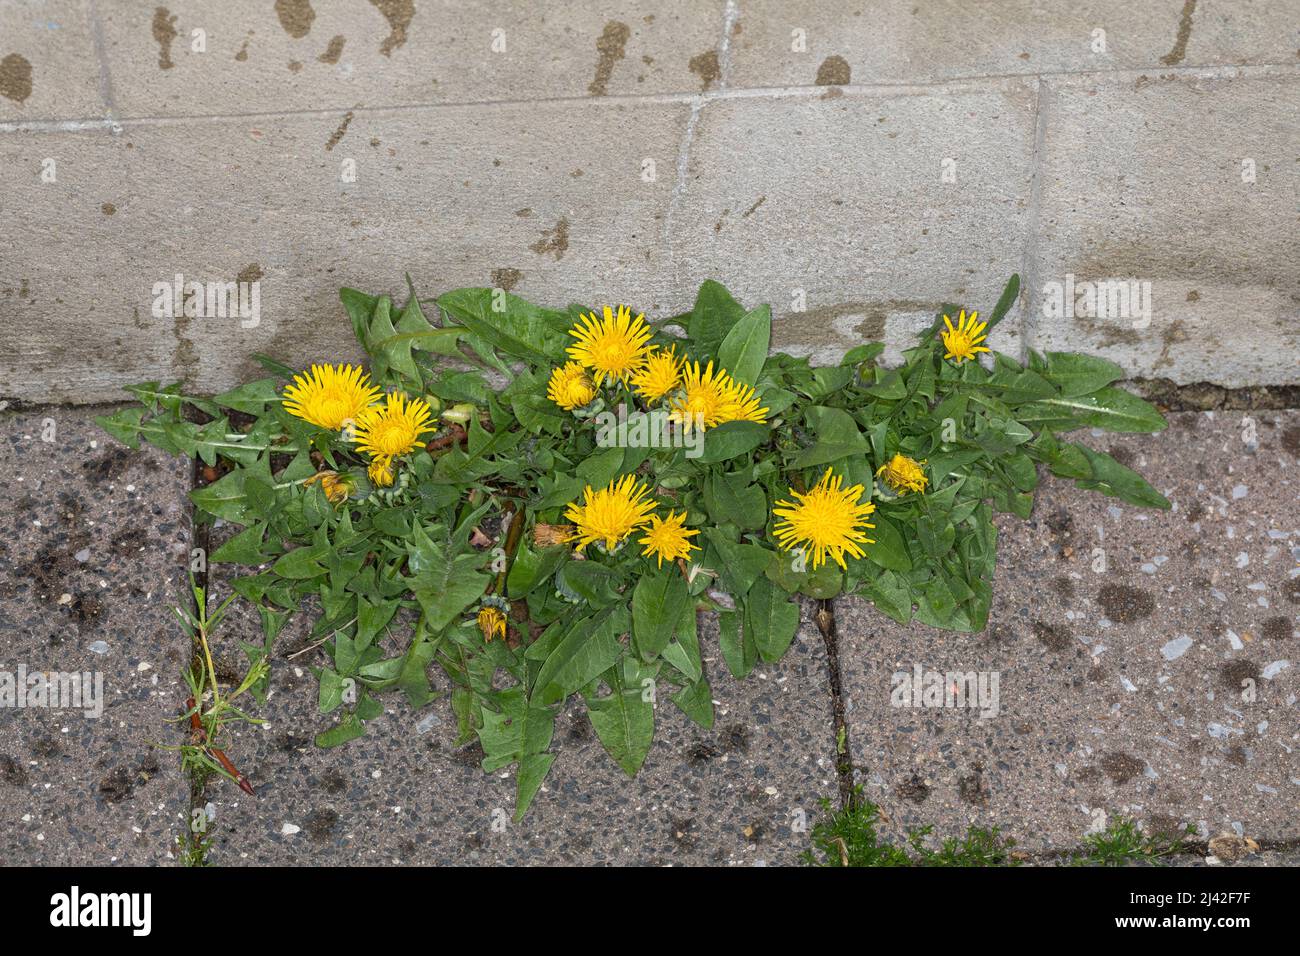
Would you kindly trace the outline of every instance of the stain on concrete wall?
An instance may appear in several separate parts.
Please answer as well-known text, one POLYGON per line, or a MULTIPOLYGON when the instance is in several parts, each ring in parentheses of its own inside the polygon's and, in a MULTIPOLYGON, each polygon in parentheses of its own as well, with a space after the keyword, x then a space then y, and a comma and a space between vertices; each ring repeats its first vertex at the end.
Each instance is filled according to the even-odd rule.
POLYGON ((820 86, 842 85, 849 84, 851 77, 851 67, 842 56, 834 55, 826 58, 819 66, 814 83, 820 86))
POLYGON ((155 10, 151 27, 153 37, 159 48, 158 67, 163 70, 172 69, 175 65, 171 57, 172 44, 178 35, 176 27, 177 16, 171 14, 167 8, 159 6, 155 10))
POLYGON ((1176 38, 1173 46, 1169 53, 1161 57, 1161 62, 1168 66, 1176 65, 1183 62, 1192 30, 1192 18, 1198 0, 1185 0, 1178 27, 1176 38))
POLYGON ((407 32, 416 12, 413 0, 370 0, 371 5, 378 9, 388 23, 390 32, 380 45, 380 53, 390 57, 393 51, 402 47, 407 41, 407 32))
POLYGON ((326 50, 317 58, 319 62, 333 65, 338 63, 342 54, 346 40, 343 35, 336 35, 331 40, 326 50))
POLYGON ((588 88, 589 92, 592 96, 602 96, 606 94, 607 87, 616 63, 625 57, 625 46, 631 34, 630 28, 624 23, 617 21, 608 21, 601 35, 596 42, 598 57, 594 76, 588 88))
POLYGON ((567 218, 560 218, 553 229, 542 230, 542 238, 529 247, 534 252, 540 255, 549 255, 553 254, 556 261, 560 261, 569 247, 569 233, 570 225, 567 218))
POLYGON ((507 292, 511 292, 524 276, 523 272, 517 269, 505 267, 494 269, 491 276, 492 283, 494 288, 499 288, 507 292))
POLYGON ((20 54, 12 53, 0 60, 0 95, 21 104, 30 97, 33 89, 33 73, 31 63, 20 54))
POLYGON ((344 115, 340 124, 332 134, 324 146, 326 151, 332 151, 337 144, 341 141, 346 133, 348 128, 354 117, 354 113, 350 111, 344 115))
POLYGON ((688 64, 689 71, 698 76, 701 82, 701 91, 706 90, 718 80, 721 74, 718 54, 716 50, 708 50, 691 58, 688 64))
POLYGON ((275 5, 276 14, 282 27, 288 35, 295 39, 300 39, 308 35, 316 14, 309 0, 276 0, 275 5))

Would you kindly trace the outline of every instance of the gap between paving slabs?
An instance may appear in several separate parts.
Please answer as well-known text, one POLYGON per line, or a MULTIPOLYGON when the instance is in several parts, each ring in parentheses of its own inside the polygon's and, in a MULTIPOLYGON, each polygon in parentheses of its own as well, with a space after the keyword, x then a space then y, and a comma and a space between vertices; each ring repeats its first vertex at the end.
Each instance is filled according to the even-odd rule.
MULTIPOLYGON (((210 550, 210 524, 200 518, 199 511, 187 494, 186 499, 191 533, 190 550, 190 567, 192 571, 194 584, 207 594, 208 581, 207 560, 210 550), (203 556, 202 562, 196 567, 193 558, 197 551, 203 556)), ((199 861, 206 857, 206 849, 202 843, 203 834, 195 834, 193 829, 195 822, 200 819, 206 820, 206 791, 207 783, 197 771, 189 774, 189 814, 184 835, 184 847, 191 851, 199 861), (203 811, 204 817, 198 817, 198 811, 203 811)), ((203 464, 197 456, 191 463, 190 491, 200 488, 203 464)), ((197 667, 202 667, 201 650, 196 641, 190 640, 188 666, 191 672, 197 667)), ((192 613, 198 611, 192 593, 187 589, 178 600, 192 613)), ((209 607, 213 606, 209 599, 209 607)))
POLYGON ((848 809, 854 798, 854 771, 846 717, 838 652, 838 635, 834 610, 834 599, 818 600, 814 621, 826 645, 828 674, 833 714, 836 764, 841 810, 848 809))

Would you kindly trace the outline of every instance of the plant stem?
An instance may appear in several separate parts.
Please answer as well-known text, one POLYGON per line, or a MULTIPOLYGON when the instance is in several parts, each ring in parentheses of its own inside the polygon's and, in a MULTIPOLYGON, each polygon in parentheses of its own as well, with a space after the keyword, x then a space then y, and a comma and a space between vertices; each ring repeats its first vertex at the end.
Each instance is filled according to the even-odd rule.
POLYGON ((204 654, 205 660, 213 695, 213 707, 210 712, 215 711, 219 708, 221 701, 212 657, 207 638, 207 626, 206 607, 199 607, 199 626, 198 631, 202 650, 204 654))
POLYGON ((518 550, 524 528, 525 511, 521 502, 516 502, 507 531, 505 545, 505 553, 506 559, 504 568, 499 572, 494 584, 493 593, 504 596, 506 589, 508 574, 518 550))

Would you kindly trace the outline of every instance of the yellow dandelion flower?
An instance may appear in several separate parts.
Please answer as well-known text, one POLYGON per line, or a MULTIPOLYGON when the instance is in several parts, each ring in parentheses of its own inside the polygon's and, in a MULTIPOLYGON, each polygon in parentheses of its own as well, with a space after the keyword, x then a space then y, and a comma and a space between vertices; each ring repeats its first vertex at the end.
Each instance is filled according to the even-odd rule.
POLYGON ((918 461, 896 453, 891 460, 877 470, 876 475, 882 476, 884 481, 890 488, 899 493, 916 492, 924 492, 929 480, 921 469, 926 463, 925 459, 918 461))
POLYGON ((653 554, 657 556, 657 567, 661 567, 664 560, 674 561, 678 558, 688 558, 691 550, 699 549, 687 539, 699 534, 698 530, 685 528, 683 524, 687 513, 683 511, 679 516, 670 512, 667 519, 662 519, 657 515, 651 515, 649 524, 645 529, 646 535, 638 540, 639 544, 646 545, 641 555, 646 556, 653 554))
POLYGON ((303 481, 304 486, 309 486, 316 482, 320 483, 327 500, 336 505, 346 501, 353 488, 353 483, 350 476, 341 476, 333 470, 322 470, 303 481))
POLYGON ((550 377, 547 394, 549 398, 563 409, 571 411, 588 405, 596 395, 595 387, 583 366, 574 360, 561 367, 554 369, 550 377))
POLYGON ((487 606, 479 610, 476 618, 478 626, 486 641, 490 642, 494 636, 499 636, 504 640, 506 636, 507 620, 505 615, 499 608, 487 606))
POLYGON ((630 376, 642 368, 649 353, 647 344, 653 334, 639 313, 634 319, 628 306, 619 306, 616 315, 607 305, 603 310, 603 319, 598 319, 594 313, 583 316, 575 327, 569 332, 578 342, 567 349, 569 356, 584 367, 591 370, 596 384, 601 385, 607 377, 625 383, 630 376))
POLYGON ((631 383, 641 397, 649 404, 653 405, 677 388, 682 378, 682 360, 675 352, 675 345, 665 351, 661 350, 651 352, 646 359, 644 367, 632 376, 631 383))
POLYGON ((858 559, 865 555, 860 545, 875 543, 873 539, 867 538, 863 530, 876 527, 865 520, 876 509, 873 503, 859 501, 864 489, 860 484, 844 490, 842 476, 834 475, 829 467, 816 486, 806 494, 790 491, 796 501, 779 501, 772 511, 780 519, 773 529, 782 549, 789 551, 806 545, 812 552, 812 568, 816 570, 824 563, 828 554, 841 568, 845 568, 844 553, 858 559))
POLYGON ((682 366, 682 381, 680 391, 669 401, 670 419, 681 424, 684 429, 689 431, 698 425, 703 429, 713 427, 725 420, 724 415, 731 410, 734 401, 733 384, 725 370, 719 369, 715 375, 711 360, 702 372, 698 362, 684 362, 682 366))
POLYGON ((977 322, 978 312, 972 312, 968 317, 963 309, 959 315, 957 326, 953 325, 948 315, 943 316, 947 328, 941 332, 943 342, 947 351, 944 357, 953 359, 959 366, 964 360, 975 359, 978 352, 989 352, 990 349, 980 344, 986 337, 983 333, 988 323, 977 322))
POLYGON ((593 542, 602 542, 610 551, 638 528, 646 523, 657 504, 649 495, 646 487, 636 481, 634 475, 625 475, 620 479, 611 481, 606 489, 596 490, 586 485, 583 503, 573 502, 566 507, 565 518, 576 526, 569 537, 580 551, 593 542))
POLYGON ((719 424, 730 421, 748 421, 762 423, 766 421, 765 416, 768 411, 767 407, 760 407, 760 400, 752 387, 744 383, 731 381, 723 404, 719 413, 719 424))
POLYGON ((326 429, 339 430, 349 423, 357 420, 380 396, 382 390, 370 384, 368 373, 359 367, 344 364, 336 367, 328 365, 313 365, 309 372, 295 376, 294 382, 284 388, 283 407, 295 416, 326 429))
POLYGON ((392 464, 392 458, 388 456, 379 456, 371 460, 367 472, 372 483, 378 487, 387 487, 392 485, 394 481, 394 470, 392 464))
POLYGON ((409 399, 402 393, 391 393, 386 396, 386 403, 369 408, 356 422, 354 438, 358 449, 375 458, 394 458, 426 445, 419 439, 422 434, 437 430, 429 424, 431 414, 428 404, 421 398, 409 399))

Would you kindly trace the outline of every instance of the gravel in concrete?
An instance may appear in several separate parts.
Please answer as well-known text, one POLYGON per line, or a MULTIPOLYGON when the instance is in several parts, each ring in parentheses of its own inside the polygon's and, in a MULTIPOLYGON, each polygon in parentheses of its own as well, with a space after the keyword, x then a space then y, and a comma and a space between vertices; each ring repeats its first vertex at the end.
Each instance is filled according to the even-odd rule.
POLYGON ((129 452, 95 427, 90 410, 54 409, 0 416, 0 471, 5 475, 7 505, 0 519, 0 675, 54 673, 99 675, 103 708, 20 708, 0 705, 0 855, 8 864, 166 864, 173 859, 175 839, 184 827, 189 785, 179 771, 179 756, 156 745, 174 742, 175 730, 166 722, 184 701, 182 672, 188 661, 188 645, 168 610, 179 598, 188 557, 187 464, 156 452, 129 452))
POLYGON ((889 834, 932 823, 937 837, 960 835, 968 824, 999 827, 1028 850, 1069 848, 1091 830, 1123 816, 1160 830, 1192 823, 1205 838, 1227 832, 1275 842, 1300 838, 1300 734, 1297 730, 1300 534, 1294 514, 1300 479, 1300 414, 1293 411, 1255 414, 1180 413, 1159 436, 1080 436, 1141 472, 1175 504, 1171 512, 1144 511, 1052 479, 1044 482, 1030 523, 1002 519, 993 615, 987 631, 972 636, 893 624, 860 599, 837 600, 841 661, 855 769, 868 797, 883 808, 889 834), (984 719, 973 709, 891 706, 892 675, 919 666, 932 672, 995 672, 999 677, 999 712, 984 719))
MULTIPOLYGON (((236 733, 230 753, 258 789, 253 800, 225 780, 210 784, 206 796, 215 817, 210 861, 219 865, 316 864, 390 865, 582 864, 605 865, 771 865, 799 863, 820 812, 819 799, 837 797, 831 705, 824 645, 805 608, 804 624, 787 658, 776 666, 761 666, 742 683, 731 679, 717 652, 717 626, 702 618, 701 637, 715 704, 716 724, 706 731, 691 723, 665 698, 657 708, 656 742, 638 776, 630 781, 603 749, 579 703, 572 703, 556 719, 553 769, 523 821, 514 824, 514 769, 487 775, 478 743, 457 749, 455 723, 447 696, 414 713, 401 695, 385 696, 386 713, 368 724, 368 735, 336 749, 319 750, 312 738, 338 718, 317 713, 315 679, 308 668, 325 660, 315 652, 275 664, 271 696, 258 713, 270 726, 236 733)), ((233 639, 256 639, 258 626, 247 616, 225 635, 222 654, 235 668, 243 665, 233 639)), ((291 653, 308 642, 302 625, 281 636, 276 653, 291 653)), ((449 690, 447 679, 436 668, 432 673, 434 690, 449 690)))

